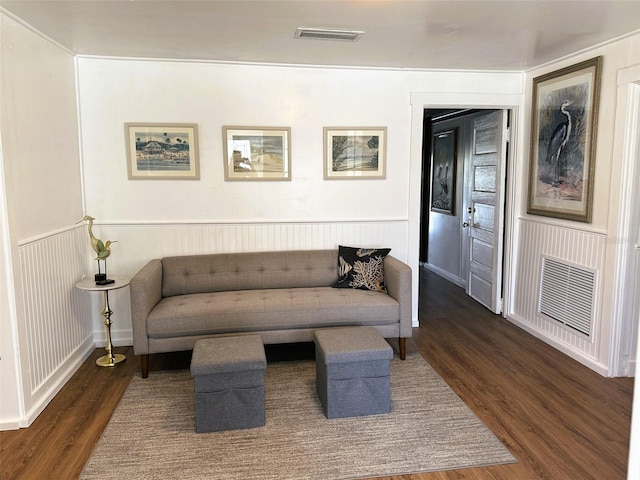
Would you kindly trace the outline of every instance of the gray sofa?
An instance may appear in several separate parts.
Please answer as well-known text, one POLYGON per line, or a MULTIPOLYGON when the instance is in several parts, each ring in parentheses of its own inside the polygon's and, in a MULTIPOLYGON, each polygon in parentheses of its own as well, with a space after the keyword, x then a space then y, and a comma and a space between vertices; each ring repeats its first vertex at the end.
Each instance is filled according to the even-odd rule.
POLYGON ((260 334, 264 344, 306 342, 313 341, 314 331, 320 328, 343 326, 373 326, 384 338, 399 338, 399 355, 404 360, 406 353, 406 338, 412 335, 411 300, 411 267, 391 256, 384 258, 384 279, 388 293, 350 288, 332 288, 338 278, 338 249, 331 250, 281 251, 177 256, 151 260, 131 279, 130 288, 134 353, 141 356, 142 378, 148 377, 149 354, 193 349, 196 341, 203 338, 244 334, 260 334))

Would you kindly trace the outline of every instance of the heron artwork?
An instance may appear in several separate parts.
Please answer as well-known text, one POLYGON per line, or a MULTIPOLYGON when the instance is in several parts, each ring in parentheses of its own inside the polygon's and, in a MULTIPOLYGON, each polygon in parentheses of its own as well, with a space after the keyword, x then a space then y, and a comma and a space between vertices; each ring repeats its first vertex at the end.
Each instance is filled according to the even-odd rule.
POLYGON ((445 199, 448 195, 449 191, 448 178, 448 173, 449 165, 443 165, 441 164, 438 169, 438 174, 437 176, 441 191, 440 195, 445 199))
POLYGON ((92 248, 96 253, 96 259, 98 262, 98 275, 102 275, 100 265, 101 259, 105 264, 104 280, 106 280, 106 259, 111 255, 111 244, 117 242, 109 240, 105 242, 94 236, 92 229, 95 218, 89 215, 85 215, 78 223, 84 221, 88 221, 88 231, 92 248))
POLYGON ((552 134, 548 144, 546 160, 547 164, 551 165, 554 170, 554 176, 552 186, 556 187, 561 184, 560 177, 561 154, 570 138, 572 131, 572 119, 570 114, 566 109, 573 102, 566 100, 561 104, 560 111, 567 119, 557 125, 552 134))

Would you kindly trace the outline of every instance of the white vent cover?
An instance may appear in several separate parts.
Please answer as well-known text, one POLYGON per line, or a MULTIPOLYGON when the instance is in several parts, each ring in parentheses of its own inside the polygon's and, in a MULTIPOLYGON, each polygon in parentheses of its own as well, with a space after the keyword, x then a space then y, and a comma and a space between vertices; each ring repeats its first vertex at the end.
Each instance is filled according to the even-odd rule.
POLYGON ((539 312, 548 317, 590 338, 592 334, 592 326, 594 314, 594 304, 596 280, 595 271, 569 264, 543 256, 539 304, 539 312))
POLYGON ((350 30, 328 29, 300 27, 296 31, 295 38, 328 40, 356 42, 365 32, 363 31, 350 30))

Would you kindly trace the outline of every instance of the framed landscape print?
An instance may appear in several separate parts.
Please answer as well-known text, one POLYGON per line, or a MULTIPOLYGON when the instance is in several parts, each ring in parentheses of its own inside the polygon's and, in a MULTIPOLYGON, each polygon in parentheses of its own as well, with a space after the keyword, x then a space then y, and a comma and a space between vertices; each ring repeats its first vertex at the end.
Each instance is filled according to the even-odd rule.
POLYGON ((457 129, 452 129, 439 132, 433 134, 432 143, 431 211, 454 215, 456 170, 457 142, 457 129))
POLYGON ((223 148, 225 177, 225 181, 291 180, 291 154, 290 137, 291 133, 289 127, 246 127, 224 126, 223 131, 223 148))
POLYGON ((591 222, 593 187, 593 179, 595 167, 596 135, 602 58, 601 56, 533 79, 530 169, 530 177, 527 213, 585 222, 591 222))
POLYGON ((386 179, 386 127, 324 127, 324 179, 386 179))
POLYGON ((128 179, 199 179, 199 170, 197 140, 197 124, 126 123, 125 128, 128 171, 128 179))

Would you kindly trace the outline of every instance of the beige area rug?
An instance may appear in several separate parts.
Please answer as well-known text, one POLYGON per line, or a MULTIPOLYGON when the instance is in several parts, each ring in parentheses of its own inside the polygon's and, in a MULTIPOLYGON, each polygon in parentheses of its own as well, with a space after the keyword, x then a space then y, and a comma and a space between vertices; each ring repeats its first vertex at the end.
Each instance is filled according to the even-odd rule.
POLYGON ((266 372, 266 426, 252 429, 199 434, 195 433, 193 381, 188 371, 166 372, 151 372, 148 379, 134 377, 81 475, 81 479, 239 479, 350 479, 472 467, 515 462, 515 458, 418 354, 411 354, 404 362, 395 357, 392 362, 392 414, 327 420, 315 391, 315 365, 313 361, 269 363, 266 372))

